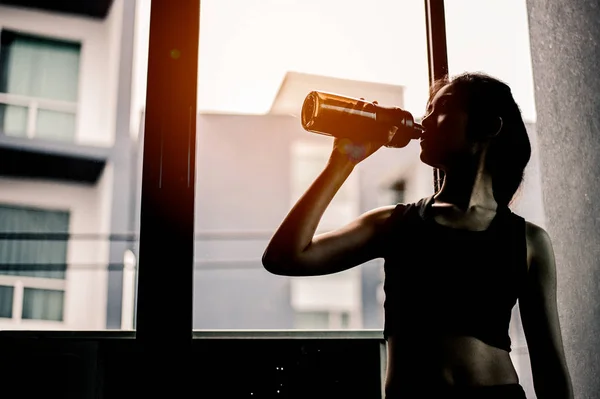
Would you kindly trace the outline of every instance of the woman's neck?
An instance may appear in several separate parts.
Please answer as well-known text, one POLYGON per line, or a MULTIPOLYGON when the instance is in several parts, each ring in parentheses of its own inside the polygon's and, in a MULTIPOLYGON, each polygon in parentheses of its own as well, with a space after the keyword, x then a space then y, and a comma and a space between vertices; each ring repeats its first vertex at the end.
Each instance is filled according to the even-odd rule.
POLYGON ((481 208, 491 210, 496 210, 498 205, 494 198, 493 192, 492 179, 489 173, 485 170, 483 156, 468 164, 458 165, 445 169, 445 176, 443 184, 440 190, 435 196, 435 201, 441 203, 452 205, 465 212, 474 208, 481 208))

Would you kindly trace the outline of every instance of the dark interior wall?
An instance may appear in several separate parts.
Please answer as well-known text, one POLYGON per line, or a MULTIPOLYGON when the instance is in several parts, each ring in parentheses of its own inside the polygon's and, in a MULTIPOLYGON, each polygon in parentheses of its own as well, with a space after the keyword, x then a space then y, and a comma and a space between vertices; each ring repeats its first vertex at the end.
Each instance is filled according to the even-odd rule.
POLYGON ((191 357, 164 363, 154 356, 152 347, 141 348, 137 340, 117 337, 120 333, 87 339, 83 333, 77 338, 53 338, 41 332, 40 337, 24 338, 0 338, 1 353, 0 372, 4 383, 3 398, 27 398, 54 397, 68 399, 81 399, 128 398, 153 396, 166 397, 281 398, 381 398, 381 339, 255 339, 206 338, 193 340, 191 357), (147 376, 156 373, 165 376, 168 369, 187 370, 178 376, 187 379, 187 383, 178 382, 176 377, 165 381, 154 381, 147 376), (177 395, 181 389, 191 389, 192 393, 177 395), (146 370, 149 365, 162 370, 146 370))

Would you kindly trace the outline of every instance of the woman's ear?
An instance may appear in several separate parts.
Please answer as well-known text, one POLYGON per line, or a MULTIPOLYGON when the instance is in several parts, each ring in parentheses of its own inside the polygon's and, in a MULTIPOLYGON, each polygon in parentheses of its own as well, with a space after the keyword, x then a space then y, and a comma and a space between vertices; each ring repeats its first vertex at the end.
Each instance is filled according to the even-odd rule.
POLYGON ((503 126, 503 121, 502 117, 496 116, 482 116, 476 118, 469 123, 470 129, 475 135, 476 140, 481 140, 486 141, 486 140, 494 138, 498 136, 502 130, 503 126))
POLYGON ((490 131, 491 133, 489 137, 494 138, 498 136, 502 129, 503 125, 503 121, 502 117, 497 117, 494 121, 490 127, 490 131))
POLYGON ((503 125, 503 121, 502 117, 497 116, 493 117, 486 117, 483 122, 481 128, 481 132, 482 136, 486 139, 491 139, 497 137, 500 133, 502 129, 503 125))

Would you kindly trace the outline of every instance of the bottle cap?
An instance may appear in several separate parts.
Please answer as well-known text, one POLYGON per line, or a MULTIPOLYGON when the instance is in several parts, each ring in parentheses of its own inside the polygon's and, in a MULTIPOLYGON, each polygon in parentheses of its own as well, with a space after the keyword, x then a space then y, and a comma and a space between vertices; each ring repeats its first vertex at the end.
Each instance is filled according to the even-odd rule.
POLYGON ((414 124, 415 131, 416 129, 417 134, 419 137, 423 135, 425 131, 425 129, 421 124, 417 123, 414 124))

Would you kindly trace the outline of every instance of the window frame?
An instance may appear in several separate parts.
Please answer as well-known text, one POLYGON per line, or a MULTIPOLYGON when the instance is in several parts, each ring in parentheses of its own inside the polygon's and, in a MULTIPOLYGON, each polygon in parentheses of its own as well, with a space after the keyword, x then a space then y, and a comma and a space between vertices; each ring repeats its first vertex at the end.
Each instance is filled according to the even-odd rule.
MULTIPOLYGON (((448 60, 444 0, 424 0, 425 6, 426 31, 427 37, 427 51, 429 71, 429 81, 430 87, 435 81, 448 76, 448 60)), ((434 167, 433 172, 433 181, 434 191, 437 192, 441 188, 444 177, 444 172, 434 167)))
POLYGON ((142 164, 142 175, 137 298, 135 319, 136 323, 135 337, 144 346, 148 346, 171 353, 182 353, 191 346, 193 323, 194 217, 195 186, 198 52, 200 25, 200 0, 177 1, 152 1, 150 12, 148 66, 142 164), (169 324, 159 315, 169 314, 169 324), (169 272, 165 274, 165 265, 170 265, 169 272))

